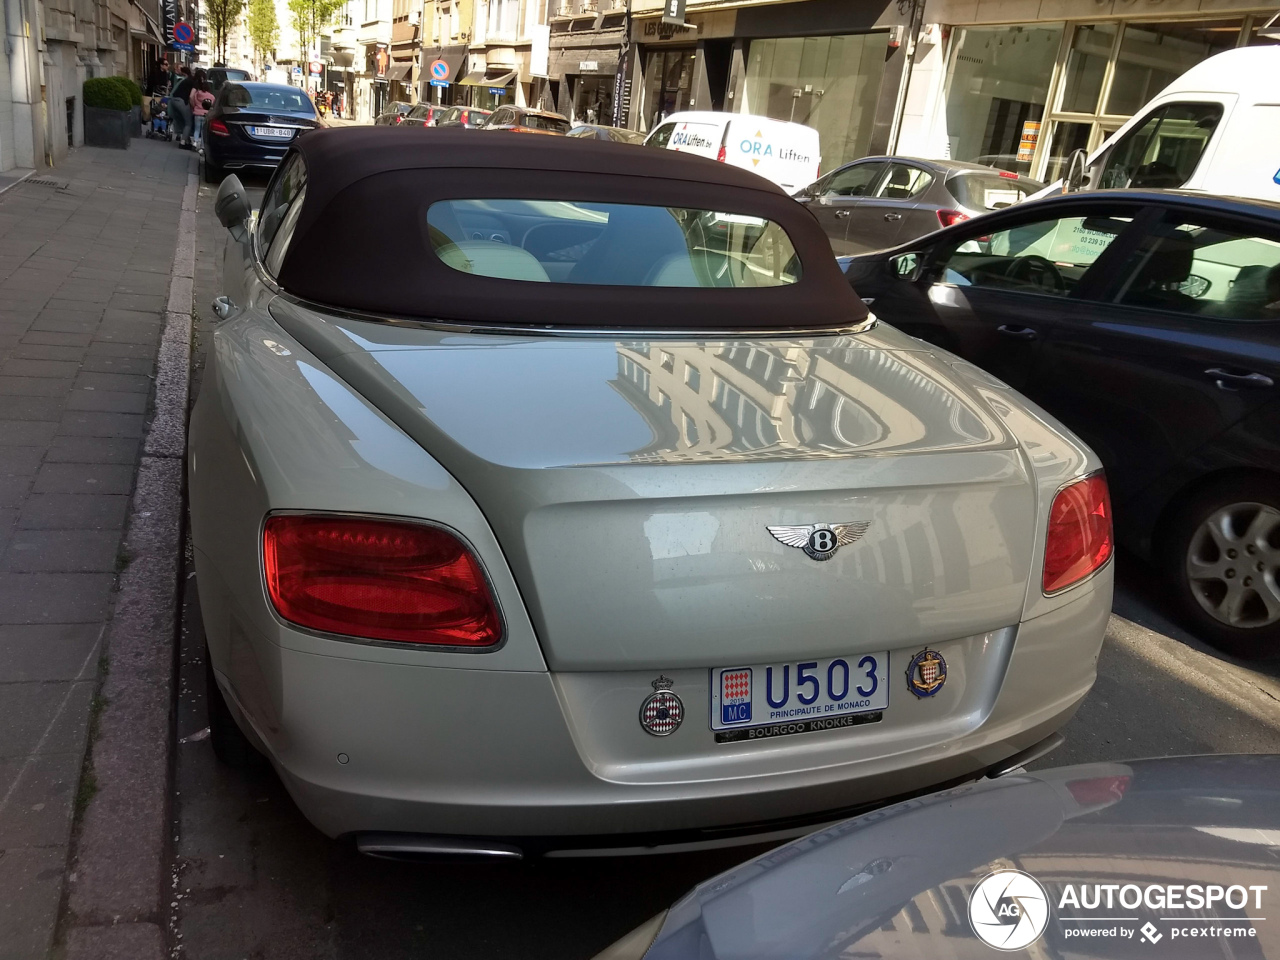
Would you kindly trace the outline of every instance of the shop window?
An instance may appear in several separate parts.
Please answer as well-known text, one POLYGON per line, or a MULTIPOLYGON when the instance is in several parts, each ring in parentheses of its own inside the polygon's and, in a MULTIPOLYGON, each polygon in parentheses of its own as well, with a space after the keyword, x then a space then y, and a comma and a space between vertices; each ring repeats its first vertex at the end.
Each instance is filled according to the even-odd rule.
POLYGON ((671 114, 688 109, 692 90, 696 53, 693 49, 655 50, 647 56, 645 70, 645 130, 652 130, 671 114))
POLYGON ((1024 159, 1019 167, 1018 152, 1026 125, 1038 123, 1045 109, 1065 25, 1059 23, 1029 26, 959 29, 949 66, 946 89, 946 156, 953 159, 981 162, 1023 172, 1031 165, 1024 159))
POLYGON ((819 131, 822 166, 831 167, 868 154, 888 46, 887 33, 876 33, 827 37, 806 37, 752 40, 749 49, 741 111, 809 125, 819 131))
POLYGON ((1096 112, 1108 64, 1111 58, 1118 28, 1118 24, 1099 24, 1076 27, 1065 70, 1061 111, 1092 114, 1096 112))
POLYGON ((1236 46, 1242 20, 1238 18, 1232 20, 1150 23, 1126 23, 1105 112, 1114 115, 1132 115, 1186 70, 1213 55, 1236 46))

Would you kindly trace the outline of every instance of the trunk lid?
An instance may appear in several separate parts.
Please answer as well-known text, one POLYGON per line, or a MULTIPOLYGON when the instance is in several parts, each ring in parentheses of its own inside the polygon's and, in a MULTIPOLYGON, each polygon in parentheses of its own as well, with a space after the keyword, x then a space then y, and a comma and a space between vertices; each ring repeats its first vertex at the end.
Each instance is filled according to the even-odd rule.
POLYGON ((328 319, 277 299, 271 306, 276 319, 438 459, 473 496, 490 522, 519 584, 549 664, 556 670, 660 669, 773 662, 794 656, 821 657, 936 643, 1018 623, 1032 561, 1036 500, 1018 445, 971 385, 915 341, 883 326, 860 336, 702 342, 452 334, 427 328, 328 319), (869 522, 864 535, 821 563, 773 538, 768 526, 869 522))

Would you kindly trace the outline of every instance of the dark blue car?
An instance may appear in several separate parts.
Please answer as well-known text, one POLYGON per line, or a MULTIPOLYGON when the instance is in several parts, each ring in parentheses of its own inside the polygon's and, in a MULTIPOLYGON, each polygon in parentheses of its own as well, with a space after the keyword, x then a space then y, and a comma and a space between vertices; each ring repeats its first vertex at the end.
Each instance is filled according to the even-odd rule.
POLYGON ((990 382, 996 396, 1006 383, 1044 407, 1093 447, 1107 469, 1119 539, 1165 569, 1199 635, 1240 657, 1280 657, 1280 284, 1280 204, 1153 189, 1079 193, 1026 203, 967 221, 889 250, 843 259, 850 284, 883 321, 957 354, 999 378, 990 382))
POLYGON ((204 174, 206 182, 219 183, 225 171, 249 168, 274 169, 298 135, 326 125, 318 116, 305 90, 287 85, 243 82, 226 82, 205 120, 204 145, 204 174))

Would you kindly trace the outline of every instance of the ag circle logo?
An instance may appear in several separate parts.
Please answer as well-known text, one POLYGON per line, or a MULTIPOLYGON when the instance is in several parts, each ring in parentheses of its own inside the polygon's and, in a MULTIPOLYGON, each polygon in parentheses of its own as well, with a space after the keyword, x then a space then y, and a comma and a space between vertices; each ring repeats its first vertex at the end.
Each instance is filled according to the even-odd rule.
POLYGON ((969 899, 969 920, 974 933, 985 943, 998 950, 1007 951, 1021 950, 1039 939, 1047 926, 1049 915, 1049 902, 1046 892, 1039 882, 1029 875, 1020 871, 1007 869, 996 871, 984 878, 974 889, 969 899))

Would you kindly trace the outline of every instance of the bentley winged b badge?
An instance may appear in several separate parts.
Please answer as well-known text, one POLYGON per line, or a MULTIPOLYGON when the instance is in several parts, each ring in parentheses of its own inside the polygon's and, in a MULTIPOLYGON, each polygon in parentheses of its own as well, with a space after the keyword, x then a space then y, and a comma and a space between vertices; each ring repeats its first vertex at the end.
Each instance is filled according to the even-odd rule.
POLYGON ((870 520, 832 524, 822 523, 807 525, 781 525, 767 526, 768 533, 785 545, 802 549, 812 560, 823 561, 830 559, 840 547, 854 542, 862 537, 870 525, 870 520))

